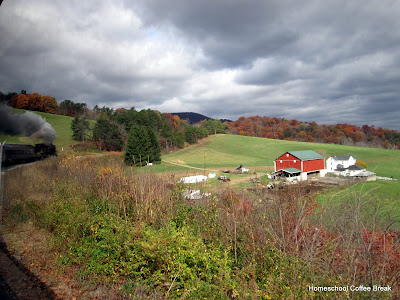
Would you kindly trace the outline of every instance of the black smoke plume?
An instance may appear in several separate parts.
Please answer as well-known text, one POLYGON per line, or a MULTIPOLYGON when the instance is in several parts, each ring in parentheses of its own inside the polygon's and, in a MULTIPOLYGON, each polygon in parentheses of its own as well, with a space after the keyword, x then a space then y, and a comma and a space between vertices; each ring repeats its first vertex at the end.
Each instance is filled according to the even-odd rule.
POLYGON ((56 138, 56 133, 52 126, 47 122, 40 116, 31 112, 19 113, 13 113, 12 108, 4 104, 0 104, 0 132, 5 134, 12 135, 22 135, 42 139, 44 143, 49 144, 53 142, 56 138))

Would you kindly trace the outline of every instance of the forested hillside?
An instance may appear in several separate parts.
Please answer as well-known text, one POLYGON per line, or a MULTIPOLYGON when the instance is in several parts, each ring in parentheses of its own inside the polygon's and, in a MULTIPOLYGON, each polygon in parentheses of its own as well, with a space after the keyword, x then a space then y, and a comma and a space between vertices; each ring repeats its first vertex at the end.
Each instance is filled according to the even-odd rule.
POLYGON ((284 140, 326 143, 347 145, 351 145, 392 149, 400 149, 400 132, 394 130, 379 128, 375 128, 374 126, 364 125, 361 127, 349 124, 321 125, 314 122, 301 122, 297 120, 288 120, 284 118, 274 118, 255 116, 247 118, 242 116, 236 121, 232 122, 228 122, 229 128, 229 133, 234 134, 248 136, 261 137, 284 140))
POLYGON ((174 147, 182 148, 184 142, 193 143, 209 134, 216 133, 224 133, 228 130, 230 134, 294 141, 314 142, 391 149, 400 149, 400 131, 366 125, 360 126, 345 123, 330 125, 318 124, 314 122, 304 122, 282 118, 273 118, 265 116, 240 117, 237 121, 215 120, 197 113, 162 113, 150 110, 136 111, 133 107, 129 109, 121 108, 115 110, 105 106, 101 108, 96 105, 93 109, 88 108, 86 103, 77 103, 69 99, 57 103, 56 99, 50 96, 43 96, 37 93, 27 94, 24 90, 19 94, 14 92, 6 94, 0 91, 0 101, 13 107, 18 108, 76 117, 82 117, 93 120, 98 119, 101 114, 116 123, 122 125, 122 138, 126 138, 132 125, 138 124, 153 127, 158 137, 162 148, 167 149, 174 147), (197 124, 201 126, 192 126, 197 124))

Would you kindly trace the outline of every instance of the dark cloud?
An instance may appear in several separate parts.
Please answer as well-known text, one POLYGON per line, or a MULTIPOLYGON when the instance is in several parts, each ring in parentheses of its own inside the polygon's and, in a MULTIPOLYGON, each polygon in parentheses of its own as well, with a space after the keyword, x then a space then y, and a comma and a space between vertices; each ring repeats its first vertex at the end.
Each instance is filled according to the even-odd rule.
POLYGON ((206 67, 213 69, 221 67, 235 67, 252 63, 254 59, 275 53, 288 48, 297 38, 296 29, 291 27, 287 22, 280 22, 286 18, 292 18, 299 6, 294 0, 285 4, 290 8, 288 12, 280 1, 184 1, 172 0, 174 1, 151 0, 143 2, 142 10, 144 21, 148 24, 158 23, 162 26, 173 26, 177 31, 204 51, 206 58, 204 62, 206 67))
POLYGON ((104 1, 78 1, 22 0, 3 2, 0 11, 0 35, 2 39, 0 46, 0 90, 4 92, 24 90, 55 96, 60 102, 65 99, 115 107, 153 108, 163 111, 195 111, 212 117, 237 119, 241 115, 265 115, 325 123, 343 123, 366 124, 400 129, 400 123, 396 116, 400 111, 398 98, 400 70, 400 3, 396 1, 267 1, 182 1, 178 0, 104 1))

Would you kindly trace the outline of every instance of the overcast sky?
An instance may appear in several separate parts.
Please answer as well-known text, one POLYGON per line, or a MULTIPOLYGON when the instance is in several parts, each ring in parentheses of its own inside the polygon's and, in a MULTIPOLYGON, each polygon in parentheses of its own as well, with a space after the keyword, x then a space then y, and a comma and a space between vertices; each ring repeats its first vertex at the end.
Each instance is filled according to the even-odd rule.
POLYGON ((87 103, 91 108, 95 105, 117 108, 155 109, 164 112, 198 112, 210 117, 237 119, 241 116, 269 116, 328 124, 345 123, 360 125, 365 124, 400 130, 400 1, 336 0, 328 1, 196 0, 139 0, 133 1, 111 0, 67 0, 4 0, 0 7, 0 91, 5 93, 23 90, 53 96, 60 102, 65 99, 87 103))

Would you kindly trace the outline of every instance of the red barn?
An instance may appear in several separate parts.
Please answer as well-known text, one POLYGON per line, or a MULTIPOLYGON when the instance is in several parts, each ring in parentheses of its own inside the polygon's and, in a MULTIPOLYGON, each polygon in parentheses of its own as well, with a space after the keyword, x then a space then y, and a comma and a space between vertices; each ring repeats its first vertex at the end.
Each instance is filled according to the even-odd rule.
POLYGON ((302 151, 293 151, 287 152, 279 157, 274 161, 275 168, 275 172, 281 170, 286 169, 293 168, 298 170, 298 172, 303 172, 307 173, 319 171, 325 169, 325 162, 324 157, 313 151, 309 150, 302 151))

